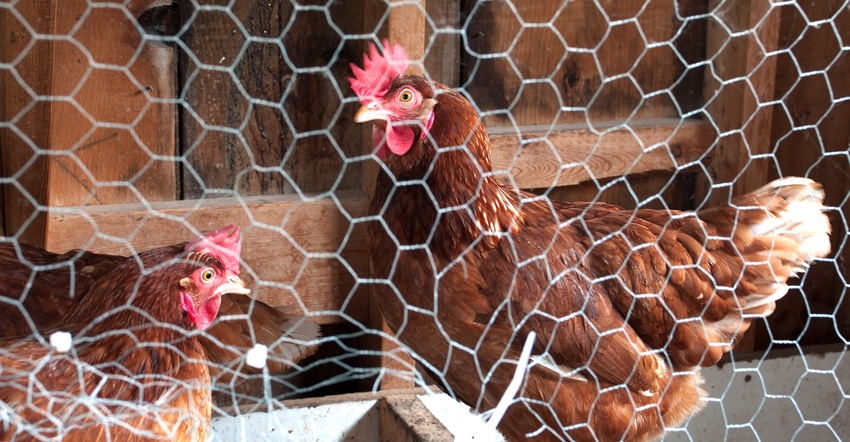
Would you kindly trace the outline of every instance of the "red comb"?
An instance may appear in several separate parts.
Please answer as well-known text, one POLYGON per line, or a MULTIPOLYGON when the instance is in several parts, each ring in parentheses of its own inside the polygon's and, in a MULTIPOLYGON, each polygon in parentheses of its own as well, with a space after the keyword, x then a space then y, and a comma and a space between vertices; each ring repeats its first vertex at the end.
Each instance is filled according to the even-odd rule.
POLYGON ((186 244, 184 250, 193 252, 204 253, 208 253, 216 255, 225 267, 228 274, 239 274, 240 268, 239 259, 241 251, 240 227, 233 224, 231 224, 219 230, 198 238, 186 244))
POLYGON ((407 68, 408 57, 403 47, 398 44, 390 45, 387 39, 383 39, 383 55, 380 54, 376 46, 370 42, 369 55, 364 54, 363 61, 363 70, 353 63, 349 64, 355 77, 348 79, 353 90, 363 105, 380 99, 385 95, 394 79, 402 75, 407 68))

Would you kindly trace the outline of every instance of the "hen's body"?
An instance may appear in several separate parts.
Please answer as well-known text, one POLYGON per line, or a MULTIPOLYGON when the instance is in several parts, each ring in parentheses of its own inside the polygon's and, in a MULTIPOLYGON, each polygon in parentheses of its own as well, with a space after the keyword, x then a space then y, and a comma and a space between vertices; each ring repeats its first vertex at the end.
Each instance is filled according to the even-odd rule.
POLYGON ((518 397, 498 427, 512 440, 645 439, 658 437, 666 427, 675 427, 699 407, 699 367, 714 364, 748 326, 752 317, 771 313, 774 301, 788 290, 785 281, 814 257, 828 254, 828 220, 819 212, 823 195, 818 184, 802 179, 787 179, 735 200, 736 207, 718 207, 698 214, 655 210, 630 211, 606 204, 556 202, 502 186, 490 173, 489 138, 473 108, 460 94, 416 76, 393 78, 379 94, 351 81, 364 103, 357 121, 377 119, 375 141, 386 131, 390 151, 377 182, 370 212, 384 221, 370 223, 370 255, 374 277, 388 280, 375 291, 375 299, 398 338, 428 364, 435 377, 460 399, 481 411, 495 407, 516 370, 519 353, 530 331, 536 332, 531 364, 518 397))
MULTIPOLYGON (((93 284, 125 261, 127 257, 76 250, 57 254, 30 245, 0 242, 0 339, 26 336, 38 331, 43 332, 63 323, 63 317, 75 300, 87 296, 93 284)), ((265 345, 270 349, 266 368, 271 375, 285 372, 298 362, 316 351, 317 345, 307 343, 321 336, 318 324, 304 321, 302 317, 268 305, 245 295, 232 293, 223 296, 218 319, 199 338, 211 371, 212 380, 226 393, 235 388, 245 394, 262 393, 262 385, 242 385, 246 382, 255 383, 251 378, 262 375, 263 371, 244 364, 244 354, 256 343, 265 345)), ((66 324, 62 325, 67 332, 78 332, 72 328, 86 324, 66 324)), ((185 247, 185 243, 173 247, 185 247)))
POLYGON ((211 407, 208 371, 200 343, 189 331, 194 327, 180 307, 179 292, 184 279, 202 264, 216 266, 217 261, 208 255, 193 254, 192 261, 177 258, 184 254, 182 245, 145 251, 138 256, 145 269, 145 275, 135 258, 125 258, 90 287, 86 297, 73 303, 65 315, 63 324, 42 332, 47 336, 53 331, 75 330, 74 345, 67 354, 58 353, 46 342, 32 338, 21 341, 4 341, 0 353, 0 399, 4 404, 3 427, 0 431, 0 440, 33 440, 58 437, 67 441, 115 440, 130 441, 164 440, 173 441, 203 441, 207 439, 211 407))

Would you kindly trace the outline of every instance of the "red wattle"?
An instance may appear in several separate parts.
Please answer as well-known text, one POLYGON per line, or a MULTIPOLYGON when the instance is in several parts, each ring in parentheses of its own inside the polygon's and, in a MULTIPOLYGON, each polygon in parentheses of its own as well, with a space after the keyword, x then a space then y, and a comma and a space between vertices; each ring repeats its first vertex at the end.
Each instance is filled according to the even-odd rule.
POLYGON ((211 324, 215 319, 219 310, 221 302, 221 295, 213 295, 200 307, 195 324, 199 330, 204 330, 211 325, 211 324))
POLYGON ((387 130, 387 144, 390 151, 397 155, 404 155, 412 146, 414 142, 414 132, 410 127, 404 126, 398 126, 388 125, 387 130))

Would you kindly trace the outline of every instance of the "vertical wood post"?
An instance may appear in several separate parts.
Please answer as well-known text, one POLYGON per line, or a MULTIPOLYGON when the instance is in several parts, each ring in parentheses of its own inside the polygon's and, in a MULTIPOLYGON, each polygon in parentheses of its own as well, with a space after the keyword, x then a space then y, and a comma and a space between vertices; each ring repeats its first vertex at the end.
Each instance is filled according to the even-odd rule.
MULTIPOLYGON (((22 86, 7 73, 5 84, 4 118, 10 118, 23 135, 4 129, 3 144, 4 176, 15 176, 23 191, 14 186, 5 186, 6 232, 20 235, 21 241, 54 250, 63 250, 63 235, 47 236, 46 213, 50 208, 133 202, 138 202, 137 191, 145 201, 173 200, 176 194, 174 162, 154 160, 155 155, 174 155, 175 127, 173 104, 161 100, 174 99, 174 54, 170 47, 145 41, 136 23, 120 9, 94 6, 79 2, 50 0, 43 2, 20 2, 15 6, 37 33, 57 37, 38 39, 15 69, 28 84, 22 86), (29 111, 20 111, 31 104, 29 111)), ((6 23, 11 25, 8 33, 4 31, 3 45, 13 52, 30 37, 22 23, 6 23)), ((154 0, 137 0, 127 4, 127 9, 136 19, 148 9, 163 2, 154 0)))
POLYGON ((780 14, 770 10, 770 2, 766 0, 744 0, 740 1, 710 0, 709 11, 713 12, 707 27, 707 57, 710 61, 704 77, 703 97, 708 115, 718 131, 719 137, 712 149, 706 165, 711 178, 701 175, 697 183, 697 202, 702 201, 704 207, 729 202, 730 192, 735 195, 754 189, 765 184, 769 165, 763 160, 753 160, 753 156, 771 152, 771 133, 772 107, 758 105, 773 100, 776 73, 776 57, 766 57, 758 42, 769 50, 775 49, 778 40, 780 14), (711 189, 712 183, 725 187, 711 189))

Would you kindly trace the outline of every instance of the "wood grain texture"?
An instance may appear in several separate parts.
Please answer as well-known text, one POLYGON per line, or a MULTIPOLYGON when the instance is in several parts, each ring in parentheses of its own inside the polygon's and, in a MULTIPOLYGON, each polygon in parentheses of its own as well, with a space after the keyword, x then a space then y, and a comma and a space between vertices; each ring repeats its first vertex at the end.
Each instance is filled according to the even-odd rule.
MULTIPOLYGON (((33 212, 32 199, 45 206, 59 207, 130 202, 142 198, 148 201, 174 199, 176 195, 175 168, 172 162, 153 160, 154 155, 174 155, 175 126, 173 105, 154 101, 174 97, 174 52, 168 47, 143 43, 137 27, 118 8, 89 8, 83 0, 58 2, 22 2, 16 6, 37 31, 64 37, 74 28, 73 42, 61 39, 37 41, 16 69, 28 84, 6 81, 8 115, 22 134, 4 133, 4 173, 14 175, 22 171, 17 179, 28 195, 11 186, 6 188, 8 231, 18 232, 33 212), (73 102, 52 99, 40 100, 26 112, 18 113, 32 101, 27 88, 38 96, 73 96, 73 102)), ((43 245, 46 219, 41 213, 24 229, 22 239, 29 243, 43 245)), ((13 53, 27 38, 19 23, 12 23, 10 49, 13 53)), ((149 6, 161 3, 153 0, 129 1, 128 10, 137 17, 149 6)))
MULTIPOLYGON (((52 94, 65 96, 80 85, 73 98, 79 107, 57 105, 51 113, 49 123, 51 128, 48 149, 72 154, 52 157, 48 175, 49 205, 55 207, 136 202, 139 196, 149 202, 176 199, 176 169, 173 162, 153 160, 155 155, 170 156, 175 155, 175 136, 174 105, 157 101, 175 98, 175 71, 174 52, 170 47, 143 42, 135 23, 118 8, 88 8, 81 17, 70 2, 62 2, 57 9, 57 28, 71 27, 81 23, 73 37, 90 53, 91 59, 75 51, 54 50, 52 94), (99 68, 96 63, 107 64, 99 68)), ((161 3, 153 0, 136 0, 127 5, 129 12, 136 18, 148 8, 161 3)))
POLYGON ((194 11, 190 3, 182 4, 184 21, 192 19, 192 25, 182 38, 189 50, 182 59, 182 80, 185 85, 187 106, 181 110, 183 151, 187 154, 190 166, 184 173, 184 198, 199 198, 210 191, 224 197, 237 190, 241 195, 252 195, 326 191, 336 184, 340 188, 355 188, 360 184, 359 164, 345 164, 345 160, 360 153, 359 129, 353 129, 353 109, 338 114, 342 98, 338 92, 339 87, 347 90, 348 60, 336 51, 344 43, 331 23, 350 17, 353 6, 334 5, 330 17, 318 10, 295 10, 290 2, 258 2, 239 0, 231 8, 233 16, 220 11, 194 11), (253 38, 280 39, 280 44, 253 38), (232 72, 221 71, 221 67, 232 68, 232 72))
POLYGON ((425 14, 425 0, 417 2, 396 1, 390 2, 390 12, 388 25, 389 38, 391 42, 401 44, 405 49, 410 59, 413 63, 405 73, 415 75, 423 75, 422 65, 416 62, 421 62, 425 52, 426 23, 425 14))
POLYGON ((751 0, 736 2, 722 2, 711 0, 708 9, 714 12, 708 22, 706 58, 710 60, 704 79, 703 99, 706 104, 706 112, 719 131, 719 138, 708 154, 706 164, 709 176, 701 176, 697 186, 698 200, 704 197, 703 204, 710 206, 729 201, 730 193, 739 194, 756 188, 766 182, 768 165, 766 161, 752 160, 754 156, 768 153, 772 147, 770 138, 773 107, 759 105, 773 100, 776 74, 776 57, 766 55, 761 48, 771 51, 777 48, 780 19, 779 9, 771 9, 769 0, 751 0), (712 184, 726 185, 720 189, 712 189, 712 184))
POLYGON ((596 133, 588 129, 561 130, 549 133, 531 131, 523 131, 523 142, 513 133, 509 134, 491 133, 494 170, 508 172, 500 177, 504 181, 525 189, 534 188, 545 188, 577 184, 592 179, 600 180, 628 175, 662 171, 672 172, 697 160, 714 139, 714 132, 711 126, 699 120, 654 120, 634 122, 629 126, 631 130, 618 129, 596 133))
POLYGON ((692 0, 676 6, 669 2, 648 2, 635 20, 631 20, 640 9, 635 2, 596 2, 592 0, 576 0, 565 4, 557 2, 524 2, 511 6, 505 1, 479 2, 464 1, 464 14, 469 15, 467 32, 468 48, 462 55, 461 84, 465 85, 476 105, 483 111, 493 111, 486 121, 489 126, 512 125, 511 116, 519 125, 542 124, 565 124, 592 121, 620 120, 630 116, 642 119, 679 117, 681 109, 691 109, 694 93, 700 90, 699 78, 686 69, 683 59, 692 62, 693 53, 703 53, 704 40, 700 38, 685 40, 699 20, 682 20, 694 14, 698 7, 692 0), (535 25, 522 28, 520 20, 535 25))
MULTIPOLYGON (((47 184, 44 178, 47 174, 48 160, 46 156, 36 156, 33 146, 47 147, 51 129, 47 124, 50 112, 49 102, 26 109, 32 102, 30 92, 41 95, 49 95, 53 71, 49 67, 53 58, 54 45, 47 42, 38 42, 31 47, 16 67, 21 76, 27 73, 27 82, 21 85, 6 69, 2 72, 4 81, 2 101, 3 121, 11 121, 21 133, 17 133, 9 128, 0 128, 0 136, 3 176, 14 177, 25 192, 12 185, 3 185, 4 196, 5 230, 11 234, 20 234, 22 239, 34 245, 43 245, 46 216, 38 213, 27 226, 26 224, 35 211, 33 200, 38 204, 45 204, 47 200, 47 184)), ((19 57, 33 39, 22 23, 15 19, 7 12, 3 12, 3 31, 0 35, 4 61, 19 57)), ((55 21, 56 1, 26 3, 19 11, 28 23, 35 23, 35 32, 52 33, 55 21)))
POLYGON ((459 87, 460 65, 461 33, 457 31, 462 28, 461 17, 461 9, 460 0, 426 1, 426 10, 430 20, 425 27, 425 43, 427 47, 424 63, 425 69, 429 77, 451 87, 459 87))
POLYGON ((233 222, 243 227, 243 278, 253 291, 252 295, 273 306, 294 305, 308 313, 321 315, 315 319, 320 322, 342 321, 340 312, 365 321, 367 307, 365 296, 354 280, 367 277, 365 231, 350 219, 365 216, 368 200, 364 193, 356 190, 338 192, 339 206, 330 198, 307 202, 294 195, 244 197, 240 199, 222 198, 151 203, 150 205, 130 204, 85 207, 80 209, 50 211, 46 247, 51 252, 82 248, 95 252, 128 255, 133 252, 189 240, 233 222))
POLYGON ((187 104, 180 109, 181 130, 181 152, 187 156, 189 167, 184 167, 182 187, 184 199, 200 198, 212 190, 216 196, 225 196, 236 189, 241 172, 247 170, 238 189, 246 195, 292 192, 279 168, 292 139, 279 107, 264 105, 252 106, 251 98, 278 104, 291 77, 291 70, 283 61, 281 47, 269 44, 248 44, 247 37, 258 32, 265 37, 279 36, 292 11, 288 3, 276 2, 269 3, 240 1, 235 3, 232 11, 237 21, 223 11, 195 10, 190 2, 180 2, 182 22, 193 21, 182 37, 189 51, 181 53, 181 82, 187 104), (252 165, 273 169, 265 173, 250 170, 252 165), (215 69, 222 67, 232 69, 232 73, 215 69))

